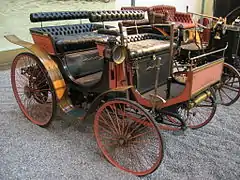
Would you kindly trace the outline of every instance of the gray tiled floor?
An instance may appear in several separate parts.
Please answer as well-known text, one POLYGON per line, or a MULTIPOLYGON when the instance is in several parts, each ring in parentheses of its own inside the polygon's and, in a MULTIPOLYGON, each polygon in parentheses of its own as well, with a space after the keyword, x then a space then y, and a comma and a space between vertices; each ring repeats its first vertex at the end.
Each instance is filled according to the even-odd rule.
MULTIPOLYGON (((59 115, 49 128, 45 129, 39 127, 26 120, 15 102, 10 85, 10 80, 9 71, 0 71, 0 179, 22 179, 52 179, 88 179, 137 179, 137 177, 125 173, 113 167, 102 158, 98 149, 92 133, 92 128, 91 121, 84 123, 77 121, 65 116, 59 115)), ((165 154, 163 162, 156 172, 141 179, 159 179, 163 180, 168 179, 194 179, 237 180, 240 176, 240 102, 230 107, 225 107, 219 106, 217 113, 212 121, 205 127, 201 129, 193 131, 188 131, 182 136, 176 136, 169 132, 162 132, 163 137, 165 144, 165 154)))

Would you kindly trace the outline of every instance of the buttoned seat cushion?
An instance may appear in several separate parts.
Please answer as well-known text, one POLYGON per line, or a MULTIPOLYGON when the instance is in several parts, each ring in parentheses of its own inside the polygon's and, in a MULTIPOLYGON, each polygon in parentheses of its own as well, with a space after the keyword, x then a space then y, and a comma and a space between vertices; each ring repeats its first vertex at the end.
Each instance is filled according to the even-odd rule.
MULTIPOLYGON (((52 41, 55 47, 57 52, 61 52, 72 51, 76 50, 81 49, 91 48, 96 46, 95 41, 96 38, 100 38, 100 35, 96 32, 92 32, 94 31, 102 28, 104 26, 97 24, 74 24, 72 25, 51 26, 46 27, 32 28, 31 27, 30 32, 33 33, 47 34, 52 37, 52 41)), ((114 26, 105 26, 106 30, 107 29, 114 26)))
POLYGON ((110 35, 99 34, 96 32, 86 32, 86 33, 74 35, 60 36, 57 37, 55 41, 56 43, 56 47, 58 51, 65 52, 71 50, 85 49, 89 48, 96 47, 95 41, 96 43, 97 39, 99 41, 107 41, 104 39, 107 39, 110 35))
POLYGON ((181 24, 182 25, 184 29, 194 28, 195 27, 195 23, 194 25, 191 15, 191 14, 184 13, 180 12, 176 12, 175 15, 174 19, 176 24, 175 23, 175 27, 177 27, 181 24))
MULTIPOLYGON (((163 36, 158 35, 149 33, 144 33, 146 34, 141 34, 128 36, 128 42, 129 42, 128 46, 130 58, 135 58, 153 54, 156 53, 164 51, 168 51, 170 48, 170 41, 163 40, 163 36)), ((174 45, 175 47, 175 44, 174 45)))

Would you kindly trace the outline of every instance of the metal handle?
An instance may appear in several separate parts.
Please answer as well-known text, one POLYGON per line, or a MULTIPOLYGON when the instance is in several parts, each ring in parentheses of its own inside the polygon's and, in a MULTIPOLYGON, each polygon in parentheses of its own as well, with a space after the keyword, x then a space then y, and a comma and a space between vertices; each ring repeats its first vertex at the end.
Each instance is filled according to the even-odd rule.
POLYGON ((204 17, 211 18, 216 20, 220 19, 219 18, 212 16, 211 16, 204 14, 197 13, 191 12, 186 12, 193 15, 196 15, 204 17))
POLYGON ((214 54, 219 52, 224 51, 228 48, 228 42, 227 44, 224 48, 217 50, 207 53, 194 57, 191 58, 190 56, 191 52, 190 51, 188 55, 189 57, 189 58, 191 61, 204 57, 214 54))

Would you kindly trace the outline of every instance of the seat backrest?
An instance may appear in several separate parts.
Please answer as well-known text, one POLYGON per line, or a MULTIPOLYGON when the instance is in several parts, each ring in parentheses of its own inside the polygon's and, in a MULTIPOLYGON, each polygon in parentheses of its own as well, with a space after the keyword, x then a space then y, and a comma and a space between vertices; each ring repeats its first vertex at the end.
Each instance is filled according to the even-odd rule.
POLYGON ((128 7, 121 7, 121 10, 140 10, 144 12, 145 13, 147 13, 147 17, 145 19, 141 20, 126 20, 122 22, 123 24, 123 26, 130 26, 141 25, 145 25, 149 24, 150 9, 149 7, 141 6, 130 6, 128 7))
POLYGON ((52 36, 53 37, 59 36, 70 35, 79 34, 87 32, 91 32, 96 29, 101 28, 99 27, 103 25, 98 25, 89 23, 87 24, 77 24, 69 25, 53 26, 43 27, 31 28, 30 30, 31 34, 32 32, 39 33, 46 33, 52 36))
POLYGON ((151 9, 151 11, 158 13, 167 14, 168 18, 166 19, 169 21, 174 21, 175 14, 176 12, 176 8, 174 6, 164 5, 155 5, 157 6, 152 6, 151 9))
POLYGON ((66 20, 83 19, 88 19, 89 17, 89 11, 61 11, 59 12, 43 12, 31 13, 30 16, 30 21, 33 22, 38 22, 51 21, 66 20))
POLYGON ((89 14, 89 20, 92 22, 101 22, 108 21, 131 20, 140 20, 144 19, 144 11, 138 10, 108 10, 104 11, 91 11, 89 14))
POLYGON ((176 12, 175 15, 174 19, 176 23, 177 22, 188 23, 193 23, 192 16, 192 15, 187 13, 181 12, 176 12))
POLYGON ((121 7, 121 10, 138 10, 145 11, 143 12, 149 11, 149 7, 143 6, 129 6, 127 7, 121 7))

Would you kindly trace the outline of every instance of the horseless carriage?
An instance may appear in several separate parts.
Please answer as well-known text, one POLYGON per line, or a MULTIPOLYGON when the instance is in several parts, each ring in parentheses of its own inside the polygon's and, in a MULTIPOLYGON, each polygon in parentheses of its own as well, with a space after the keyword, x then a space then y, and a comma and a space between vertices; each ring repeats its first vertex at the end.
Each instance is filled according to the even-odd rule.
POLYGON ((223 53, 226 47, 198 56, 189 58, 190 64, 185 74, 187 78, 184 84, 173 79, 173 57, 178 46, 174 39, 174 24, 157 24, 137 26, 123 27, 122 20, 136 20, 144 18, 144 12, 131 10, 112 10, 105 11, 50 12, 34 13, 30 14, 30 21, 37 22, 77 19, 89 19, 91 23, 43 27, 31 28, 30 30, 34 43, 26 42, 13 35, 4 36, 9 41, 31 51, 18 54, 13 61, 11 69, 11 81, 14 94, 20 109, 29 120, 40 126, 47 126, 51 121, 56 113, 57 104, 66 113, 84 119, 89 115, 95 113, 94 124, 94 132, 98 146, 108 161, 120 169, 139 176, 147 175, 157 169, 163 159, 163 145, 159 129, 178 131, 183 131, 188 128, 195 129, 202 127, 211 121, 216 111, 215 92, 213 87, 221 81, 224 64, 224 56, 212 58, 210 62, 205 62, 195 67, 193 62, 205 57, 211 56, 219 52, 223 53), (154 27, 169 27, 170 35, 166 37, 154 31, 154 27), (119 21, 117 27, 106 25, 104 21, 119 21), (136 34, 131 30, 136 29, 136 34))

